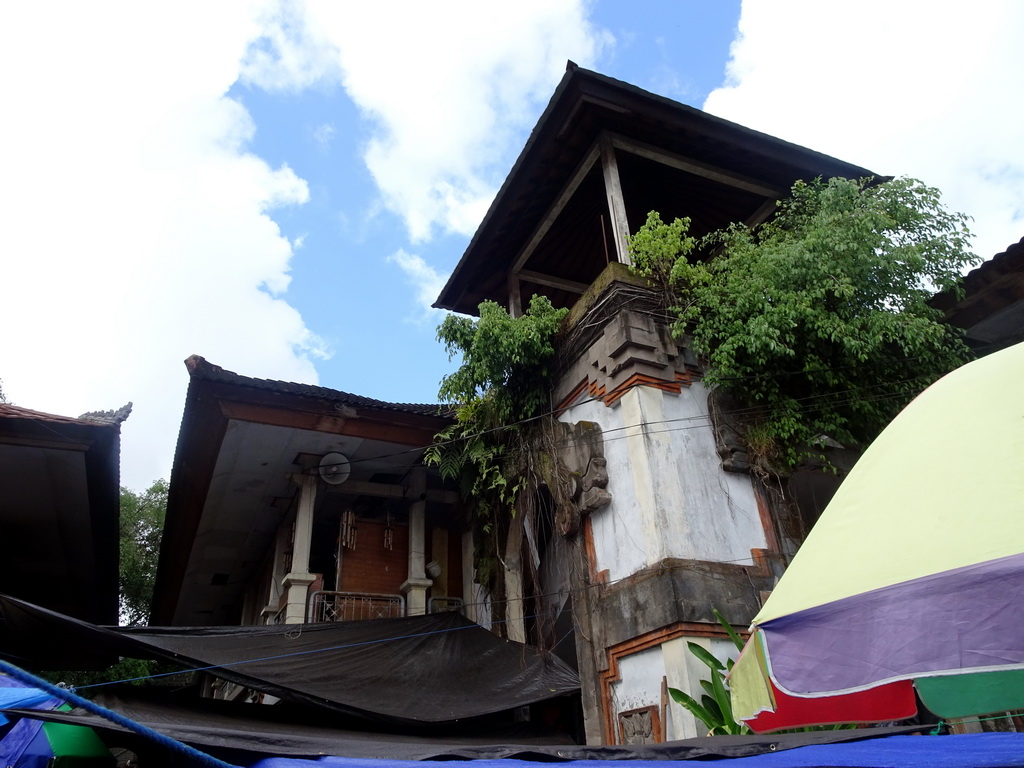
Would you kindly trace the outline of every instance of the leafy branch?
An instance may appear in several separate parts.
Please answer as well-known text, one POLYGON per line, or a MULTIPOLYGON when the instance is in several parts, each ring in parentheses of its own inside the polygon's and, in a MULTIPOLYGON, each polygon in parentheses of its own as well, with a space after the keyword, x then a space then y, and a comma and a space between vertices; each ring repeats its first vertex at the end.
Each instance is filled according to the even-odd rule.
POLYGON ((436 436, 435 444, 425 454, 425 463, 437 466, 443 477, 460 480, 464 497, 474 500, 479 514, 491 521, 502 512, 513 513, 519 495, 527 485, 531 436, 535 431, 528 422, 548 406, 552 383, 553 339, 567 311, 554 308, 547 298, 534 295, 525 314, 515 318, 494 301, 480 303, 478 320, 450 314, 438 328, 438 339, 444 343, 450 357, 461 356, 459 369, 441 379, 440 399, 455 406, 456 422, 436 436))
POLYGON ((706 362, 705 382, 712 387, 727 387, 742 405, 754 463, 763 470, 786 475, 807 458, 821 454, 820 445, 828 438, 850 446, 871 440, 919 390, 970 358, 957 330, 941 322, 941 313, 927 303, 937 290, 957 289, 962 272, 979 261, 971 251, 967 216, 944 209, 937 190, 911 178, 880 182, 836 178, 796 183, 773 219, 756 230, 737 223, 697 241, 689 235, 689 219, 678 219, 666 225, 654 211, 629 244, 636 271, 660 285, 675 319, 674 335, 690 338, 693 348, 706 362))

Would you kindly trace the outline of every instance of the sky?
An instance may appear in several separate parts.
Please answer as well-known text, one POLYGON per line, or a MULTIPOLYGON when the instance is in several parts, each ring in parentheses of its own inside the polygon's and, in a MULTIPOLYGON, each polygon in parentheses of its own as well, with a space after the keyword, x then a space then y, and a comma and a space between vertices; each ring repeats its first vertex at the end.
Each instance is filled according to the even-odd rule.
POLYGON ((434 335, 444 313, 430 308, 564 73, 567 60, 764 132, 885 174, 913 176, 941 189, 947 207, 973 216, 976 252, 987 258, 1024 237, 1024 48, 1024 2, 976 0, 968 5, 896 0, 833 3, 816 0, 524 0, 511 4, 468 1, 343 3, 327 0, 6 3, 0 14, 0 170, 0 324, 0 380, 7 399, 27 408, 70 416, 135 403, 122 429, 121 484, 139 491, 170 471, 188 380, 183 360, 193 353, 245 376, 311 383, 392 402, 435 402, 440 379, 455 367, 434 335))

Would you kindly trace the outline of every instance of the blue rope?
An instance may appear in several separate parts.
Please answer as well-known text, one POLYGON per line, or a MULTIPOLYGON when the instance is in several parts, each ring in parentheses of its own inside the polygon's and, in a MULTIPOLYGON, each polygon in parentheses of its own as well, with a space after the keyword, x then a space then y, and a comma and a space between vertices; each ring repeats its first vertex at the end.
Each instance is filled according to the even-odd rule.
POLYGON ((169 737, 82 697, 68 690, 53 684, 5 661, 0 658, 0 670, 13 678, 33 687, 39 688, 49 693, 54 697, 79 707, 141 735, 173 751, 183 754, 204 765, 214 766, 218 768, 238 768, 233 765, 220 760, 169 737))

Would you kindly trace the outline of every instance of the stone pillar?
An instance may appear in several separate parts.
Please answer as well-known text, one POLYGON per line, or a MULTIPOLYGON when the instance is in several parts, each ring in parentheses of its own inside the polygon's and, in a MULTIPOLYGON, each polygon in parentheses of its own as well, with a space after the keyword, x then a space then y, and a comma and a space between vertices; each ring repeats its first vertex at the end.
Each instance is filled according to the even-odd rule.
POLYGON ((293 475, 292 479, 300 486, 300 493, 292 544, 292 558, 290 572, 285 575, 283 582, 286 598, 285 612, 283 623, 290 624, 302 623, 306 621, 306 605, 309 585, 315 580, 316 575, 309 572, 309 559, 311 543, 313 518, 318 478, 314 475, 293 475))
POLYGON ((426 482, 425 467, 415 467, 411 473, 408 491, 410 501, 408 534, 409 538, 408 563, 408 572, 406 581, 401 585, 400 589, 406 600, 406 616, 422 615, 426 614, 426 591, 433 583, 425 574, 425 528, 426 482))

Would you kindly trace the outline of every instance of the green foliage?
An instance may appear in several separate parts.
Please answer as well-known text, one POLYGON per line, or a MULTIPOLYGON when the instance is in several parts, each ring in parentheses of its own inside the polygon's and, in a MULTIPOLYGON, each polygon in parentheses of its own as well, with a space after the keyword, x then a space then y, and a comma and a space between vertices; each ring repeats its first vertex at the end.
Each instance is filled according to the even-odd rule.
POLYGON ((706 384, 728 387, 745 407, 746 422, 756 426, 754 452, 763 458, 762 468, 786 474, 814 452, 825 437, 850 445, 869 441, 919 390, 968 359, 969 353, 956 330, 940 322, 941 314, 926 303, 937 290, 955 289, 965 268, 979 261, 970 250, 966 215, 948 212, 940 203, 938 191, 910 178, 878 183, 837 179, 796 183, 774 219, 756 230, 737 223, 704 239, 699 245, 714 256, 702 262, 687 260, 694 247, 686 219, 666 225, 654 214, 631 241, 632 256, 644 274, 667 274, 669 302, 677 315, 676 336, 691 335, 693 347, 707 362, 706 384))
POLYGON ((669 306, 675 306, 677 302, 675 287, 680 280, 674 273, 686 263, 689 255, 697 246, 697 240, 688 234, 691 222, 689 218, 676 219, 670 224, 665 224, 657 211, 651 211, 643 227, 630 239, 629 246, 633 271, 641 276, 650 278, 662 291, 669 306))
POLYGON ((459 410, 459 421, 490 419, 494 422, 485 428, 529 419, 548 403, 551 376, 548 365, 554 355, 552 339, 566 313, 565 309, 555 310, 547 298, 535 295, 522 317, 514 318, 497 303, 486 301, 479 305, 480 318, 476 320, 463 316, 449 315, 438 329, 438 339, 444 343, 450 357, 461 355, 462 363, 455 372, 443 378, 439 394, 442 401, 455 404, 459 410))
POLYGON ((493 301, 481 303, 479 320, 450 314, 438 328, 438 339, 444 343, 450 357, 461 356, 461 366, 441 381, 439 398, 456 406, 456 423, 438 435, 436 444, 425 453, 425 461, 438 467, 443 477, 460 479, 464 496, 473 499, 481 516, 493 521, 502 510, 513 511, 518 495, 530 481, 525 467, 529 462, 529 427, 521 424, 542 412, 548 404, 552 379, 551 366, 554 356, 553 338, 567 310, 555 310, 547 298, 534 295, 525 314, 515 319, 493 301))
MULTIPOLYGON (((140 494, 122 486, 120 494, 119 567, 120 601, 120 624, 125 625, 143 625, 148 624, 167 503, 168 483, 160 478, 140 494)), ((62 682, 74 687, 90 687, 80 693, 87 696, 94 686, 130 679, 136 685, 142 685, 144 681, 135 679, 178 670, 176 666, 147 659, 122 658, 112 667, 99 671, 44 671, 43 676, 55 682, 62 682)))
POLYGON ((143 625, 148 622, 166 510, 168 485, 163 479, 155 481, 145 492, 137 493, 122 487, 120 498, 120 609, 121 623, 128 625, 143 625))
POLYGON ((163 662, 150 659, 136 659, 123 657, 117 663, 105 670, 95 671, 65 670, 40 672, 41 676, 52 682, 64 684, 76 690, 79 695, 90 698, 105 685, 122 682, 135 686, 144 686, 151 677, 181 672, 181 678, 190 679, 194 674, 168 662, 163 662))
MULTIPOLYGON (((731 659, 724 664, 704 648, 693 642, 687 642, 689 652, 707 666, 710 672, 710 678, 699 681, 703 691, 700 701, 679 689, 673 688, 668 689, 670 696, 689 711, 708 728, 708 735, 732 735, 747 734, 751 732, 749 727, 735 720, 733 715, 729 688, 724 676, 732 669, 733 663, 731 659)), ((742 650, 744 642, 728 621, 715 609, 714 614, 738 649, 742 650)))

